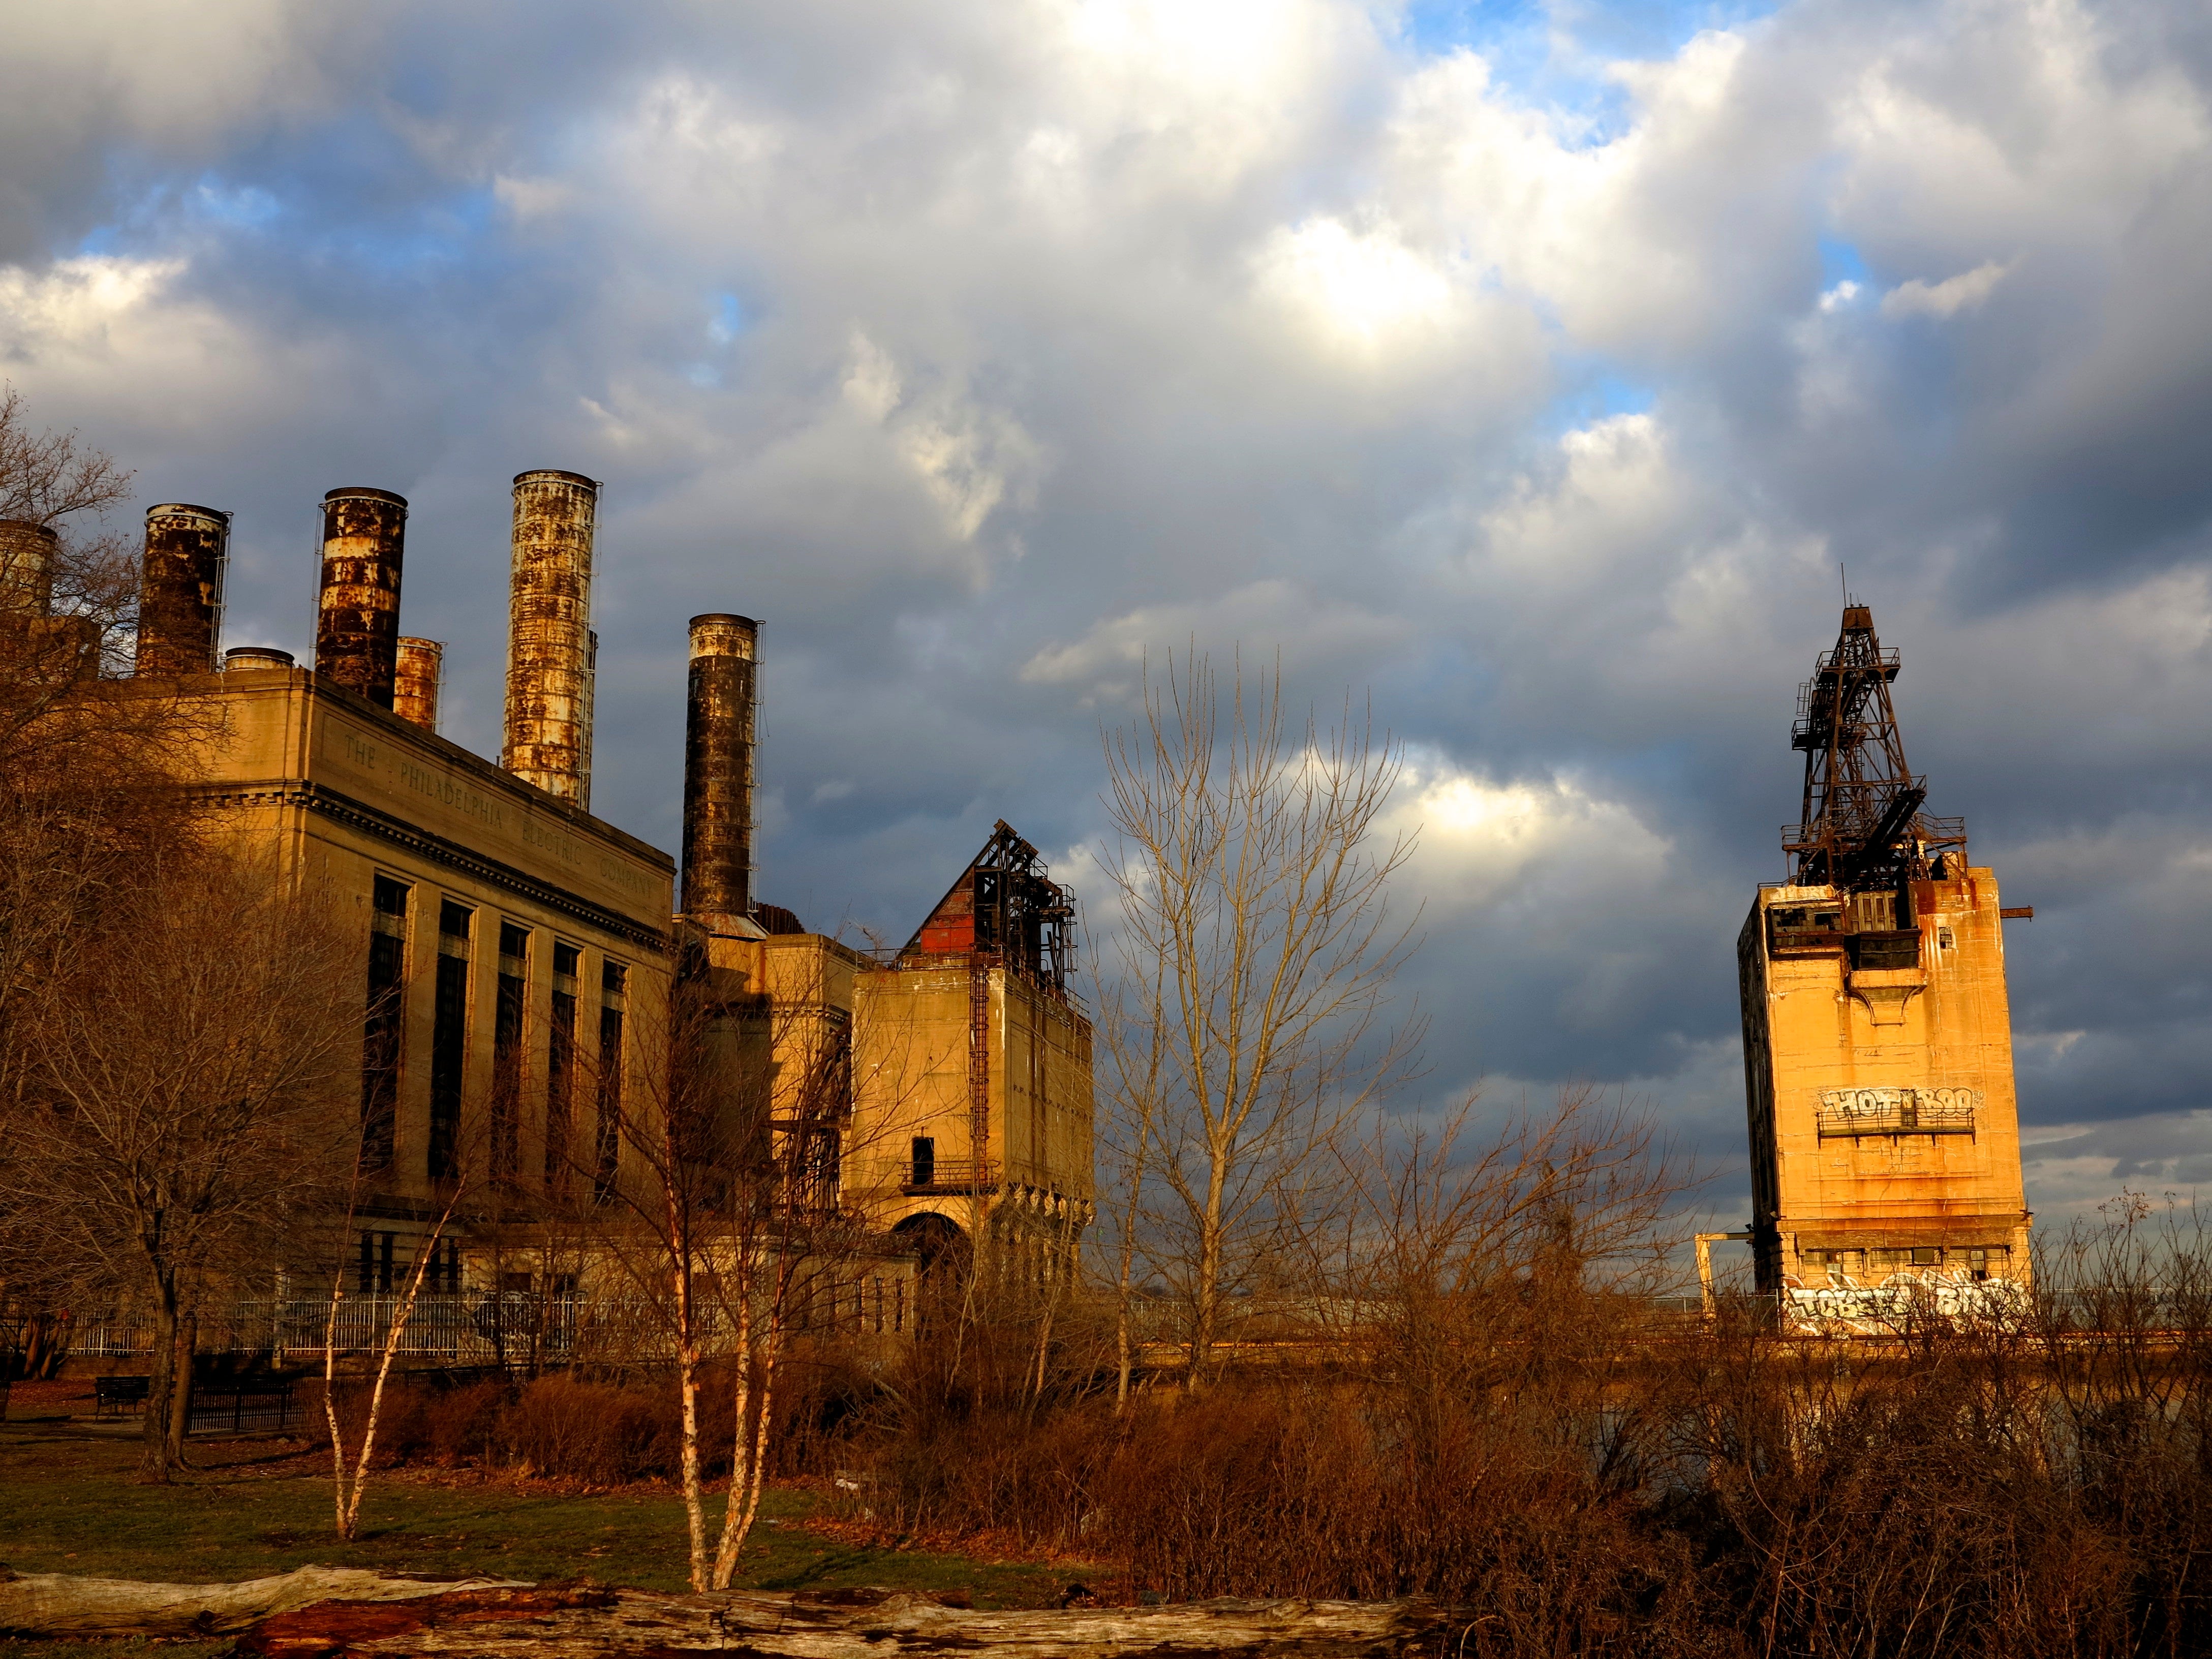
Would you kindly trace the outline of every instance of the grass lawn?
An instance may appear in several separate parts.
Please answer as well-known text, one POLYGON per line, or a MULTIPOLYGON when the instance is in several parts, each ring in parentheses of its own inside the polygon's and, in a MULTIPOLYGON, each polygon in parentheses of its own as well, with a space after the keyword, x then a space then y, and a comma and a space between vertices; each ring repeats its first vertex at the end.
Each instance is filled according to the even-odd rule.
MULTIPOLYGON (((686 1534, 681 1499, 669 1492, 640 1488, 583 1496, 559 1495, 500 1479, 434 1478, 402 1471, 374 1477, 363 1505, 360 1540, 347 1546, 335 1536, 327 1462, 301 1453, 299 1440, 194 1437, 186 1449, 194 1472, 169 1488, 133 1484, 137 1443, 112 1431, 50 1417, 0 1424, 0 1561, 15 1571, 176 1582, 240 1580, 312 1564, 534 1580, 584 1577, 620 1586, 678 1592, 686 1588, 686 1534)), ((969 1593, 979 1608, 1052 1604, 1071 1577, 1067 1571, 848 1545, 804 1528, 814 1499, 804 1492, 770 1490, 739 1568, 738 1585, 774 1590, 868 1586, 969 1593)), ((0 1643, 0 1659, 21 1650, 64 1659, 64 1644, 40 1643, 25 1650, 0 1643)), ((181 1644, 163 1644, 161 1659, 190 1659, 181 1644)), ((87 1649, 116 1659, 120 1644, 87 1649)))

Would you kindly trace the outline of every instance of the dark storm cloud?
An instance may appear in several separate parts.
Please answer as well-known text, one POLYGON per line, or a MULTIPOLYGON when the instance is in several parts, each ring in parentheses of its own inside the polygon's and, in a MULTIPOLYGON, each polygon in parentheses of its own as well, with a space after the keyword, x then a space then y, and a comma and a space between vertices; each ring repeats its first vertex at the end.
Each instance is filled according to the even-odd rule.
POLYGON ((410 495, 407 628, 451 641, 449 735, 496 751, 508 475, 554 464, 602 477, 599 810, 666 846, 675 842, 684 618, 732 608, 768 619, 763 890, 816 922, 902 938, 999 816, 1072 856, 1097 836, 1098 726, 1124 717, 1141 660, 1188 643, 1282 653, 1297 701, 1367 687, 1414 763, 1402 808, 1428 943, 1406 982, 1432 1017, 1433 1087, 1611 1081, 1650 1099, 1716 1155, 1740 1155, 1732 942, 1755 880, 1781 874, 1775 827, 1797 814, 1793 690, 1834 631, 1838 561, 1907 663, 1898 692, 1910 752, 2037 921, 2008 934, 2026 1118, 2091 1137, 2042 1176, 2069 1203, 2171 1129, 2181 1148, 2203 1097, 2212 845, 2204 821, 2212 605, 2212 160, 2204 30, 2188 5, 1802 4, 1699 33, 1706 11, 1630 7, 1535 64, 1528 16, 1490 40, 1348 4, 329 8, 233 0, 180 13, 124 3, 23 15, 0 84, 0 374, 139 467, 147 498, 210 500, 240 512, 230 640, 307 644, 313 501, 335 483, 377 483, 410 495), (1648 58, 1607 65, 1594 54, 1632 37, 1648 58))

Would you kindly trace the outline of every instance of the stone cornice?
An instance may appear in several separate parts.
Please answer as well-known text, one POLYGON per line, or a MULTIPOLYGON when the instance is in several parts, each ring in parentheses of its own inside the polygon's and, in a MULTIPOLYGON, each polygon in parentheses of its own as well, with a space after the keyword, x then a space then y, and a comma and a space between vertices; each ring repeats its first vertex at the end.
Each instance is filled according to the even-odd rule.
POLYGON ((274 805, 300 807, 382 839, 430 862, 462 872, 659 954, 668 949, 667 933, 452 841, 422 830, 321 784, 292 780, 227 783, 199 790, 204 798, 229 806, 274 805))

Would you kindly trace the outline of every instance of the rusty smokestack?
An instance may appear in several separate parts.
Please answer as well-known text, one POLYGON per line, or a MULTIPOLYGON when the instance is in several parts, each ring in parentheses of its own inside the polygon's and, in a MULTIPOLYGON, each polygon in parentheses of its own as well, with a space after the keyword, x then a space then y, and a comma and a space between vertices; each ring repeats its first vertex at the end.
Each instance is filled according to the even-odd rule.
POLYGON ((398 639, 392 711, 402 719, 434 733, 438 730, 439 704, 442 679, 442 642, 403 635, 398 639))
POLYGON ((316 675, 389 709, 392 707, 407 501, 404 497, 381 489, 357 488, 331 490, 325 497, 321 580, 315 659, 316 675))
POLYGON ((148 509, 135 672, 139 676, 174 677, 216 672, 230 515, 219 510, 173 502, 148 509))
POLYGON ((502 766, 580 809, 589 810, 590 733, 592 698, 589 618, 597 483, 576 473, 550 469, 523 472, 514 478, 510 631, 502 766))
POLYGON ((683 904, 684 914, 715 932, 740 931, 735 925, 750 915, 750 886, 757 622, 738 615, 714 613, 695 617, 690 622, 690 657, 683 833, 683 904))
POLYGON ((19 616, 46 617, 51 606, 53 557, 58 538, 58 532, 45 525, 21 520, 0 520, 0 610, 19 616))

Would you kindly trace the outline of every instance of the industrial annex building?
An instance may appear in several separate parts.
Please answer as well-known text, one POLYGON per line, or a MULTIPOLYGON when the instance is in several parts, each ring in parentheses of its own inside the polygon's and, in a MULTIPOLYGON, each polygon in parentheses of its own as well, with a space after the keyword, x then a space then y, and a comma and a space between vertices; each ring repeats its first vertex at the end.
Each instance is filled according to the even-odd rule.
MULTIPOLYGON (((390 491, 349 488, 326 495, 314 670, 272 650, 216 650, 229 517, 198 506, 163 505, 149 512, 137 672, 210 701, 223 715, 201 783, 296 878, 343 908, 362 939, 363 1037, 360 1112, 370 1186, 356 1242, 362 1291, 392 1289, 463 1175, 513 1216, 610 1176, 626 1151, 611 1128, 625 1101, 634 1114, 675 974, 710 973, 721 1006, 743 1012, 757 1082, 781 1132, 796 1123, 787 1097, 808 1088, 806 1168, 823 1201, 860 1216, 884 1236, 887 1270, 984 1234, 1063 1266, 1093 1212, 1091 1026, 1066 987, 1071 904, 1029 845, 1002 823, 904 949, 880 958, 805 930, 789 912, 756 902, 750 861, 757 623, 738 615, 701 616, 691 623, 681 909, 673 859, 590 813, 594 638, 589 626, 597 485, 574 472, 539 470, 514 479, 510 629, 503 750, 496 766, 436 733, 441 646, 399 633, 407 502, 390 491)), ((430 1288, 556 1291, 488 1249, 475 1199, 430 1268, 430 1288)), ((888 1322, 899 1327, 905 1291, 895 1281, 888 1322)), ((887 1316, 881 1277, 872 1316, 887 1316)))
POLYGON ((2002 921, 2032 911, 2002 909, 1994 871, 1969 863, 1964 821, 1926 815, 1927 784, 1907 767, 1891 697, 1899 653, 1881 646, 1868 608, 1846 607, 1839 638, 1802 690, 1792 744, 1806 756, 1802 821, 1784 832, 1795 867, 1790 883, 1760 887, 1738 945, 1754 1206, 1752 1236, 1759 1288, 1816 1302, 1826 1291, 1847 1313, 1853 1294, 1891 1284, 1950 1286, 2026 1281, 2030 1216, 2024 1205, 2002 921))

